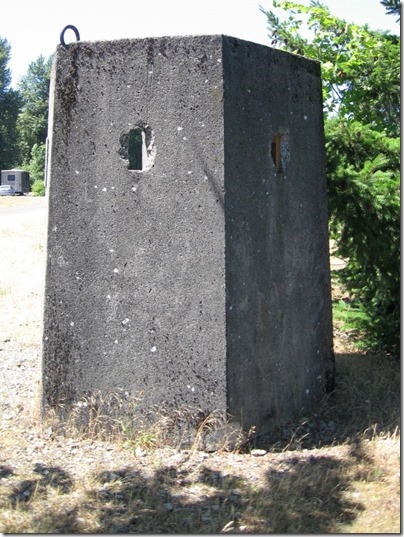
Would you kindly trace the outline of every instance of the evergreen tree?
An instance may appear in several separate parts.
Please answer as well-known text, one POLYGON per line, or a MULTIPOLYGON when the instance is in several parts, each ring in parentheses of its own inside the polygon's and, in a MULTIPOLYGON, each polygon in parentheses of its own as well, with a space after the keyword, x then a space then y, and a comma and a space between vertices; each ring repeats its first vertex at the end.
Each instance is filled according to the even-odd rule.
MULTIPOLYGON (((367 345, 381 348, 398 355, 400 338, 400 186, 400 40, 398 36, 349 23, 332 15, 329 10, 318 1, 311 1, 309 6, 286 0, 273 0, 274 8, 283 10, 282 22, 274 12, 266 12, 272 45, 320 61, 322 65, 323 93, 325 120, 326 150, 330 213, 330 229, 337 241, 339 255, 348 258, 348 266, 338 274, 342 282, 351 293, 355 309, 355 325, 362 332, 367 345), (311 32, 310 37, 304 37, 302 30, 308 28, 311 32)), ((397 7, 396 0, 383 0, 383 4, 392 14, 397 7)))
POLYGON ((401 9, 401 5, 400 0, 381 0, 381 4, 386 8, 386 12, 389 14, 396 15, 397 17, 396 21, 398 22, 400 21, 401 9))
POLYGON ((35 145, 43 145, 46 143, 47 131, 50 76, 52 58, 46 60, 41 55, 37 60, 29 65, 27 73, 21 80, 18 87, 23 101, 23 106, 18 118, 18 127, 20 138, 20 148, 22 160, 25 167, 30 163, 32 150, 35 145))
POLYGON ((16 124, 21 102, 19 93, 11 88, 11 74, 10 70, 7 66, 10 59, 11 48, 6 39, 0 37, 0 169, 9 169, 16 166, 19 157, 18 138, 18 133, 16 124))

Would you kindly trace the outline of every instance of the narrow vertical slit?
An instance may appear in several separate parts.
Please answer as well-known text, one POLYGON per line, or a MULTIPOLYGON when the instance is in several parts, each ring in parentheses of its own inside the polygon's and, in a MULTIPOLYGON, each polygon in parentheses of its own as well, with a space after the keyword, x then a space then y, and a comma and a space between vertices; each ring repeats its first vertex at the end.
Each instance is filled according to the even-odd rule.
POLYGON ((273 136, 273 137, 271 145, 271 155, 277 172, 282 172, 281 155, 281 135, 277 134, 273 136))
POLYGON ((129 133, 128 155, 129 157, 129 170, 143 170, 143 147, 144 143, 143 138, 143 131, 140 129, 132 129, 129 133))

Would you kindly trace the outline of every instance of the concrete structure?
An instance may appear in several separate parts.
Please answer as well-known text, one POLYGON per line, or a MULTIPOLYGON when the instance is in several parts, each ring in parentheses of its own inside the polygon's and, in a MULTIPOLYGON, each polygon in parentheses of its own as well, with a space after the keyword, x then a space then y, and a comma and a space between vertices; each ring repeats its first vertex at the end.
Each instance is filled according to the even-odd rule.
POLYGON ((52 80, 48 192, 49 216, 43 359, 44 406, 73 401, 91 390, 122 388, 131 392, 143 392, 145 406, 164 403, 174 408, 228 411, 245 429, 255 425, 262 432, 313 403, 334 380, 326 191, 324 167, 321 83, 319 63, 225 35, 74 43, 57 49, 52 80))

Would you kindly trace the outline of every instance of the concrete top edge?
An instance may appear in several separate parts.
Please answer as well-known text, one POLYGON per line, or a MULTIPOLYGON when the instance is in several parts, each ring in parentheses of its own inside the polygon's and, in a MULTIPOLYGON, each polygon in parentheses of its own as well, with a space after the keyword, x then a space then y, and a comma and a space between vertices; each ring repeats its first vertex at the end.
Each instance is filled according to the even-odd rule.
POLYGON ((269 49, 275 51, 280 54, 285 54, 289 56, 292 56, 305 62, 310 62, 319 65, 322 63, 317 60, 293 53, 292 53, 263 44, 227 34, 184 34, 182 35, 169 35, 138 37, 129 37, 113 39, 97 40, 82 40, 69 43, 65 46, 61 44, 57 45, 57 49, 61 49, 69 48, 73 45, 103 45, 116 43, 117 44, 150 42, 151 41, 162 41, 169 40, 173 41, 210 40, 220 39, 230 41, 242 43, 259 48, 269 49))
POLYGON ((156 35, 141 37, 125 37, 113 39, 106 39, 86 40, 84 39, 66 44, 70 46, 74 44, 94 44, 128 42, 138 42, 154 40, 186 40, 207 38, 208 39, 219 38, 217 39, 224 38, 233 40, 243 41, 247 43, 251 43, 258 46, 268 46, 234 36, 219 33, 217 34, 188 34, 166 35, 156 35))

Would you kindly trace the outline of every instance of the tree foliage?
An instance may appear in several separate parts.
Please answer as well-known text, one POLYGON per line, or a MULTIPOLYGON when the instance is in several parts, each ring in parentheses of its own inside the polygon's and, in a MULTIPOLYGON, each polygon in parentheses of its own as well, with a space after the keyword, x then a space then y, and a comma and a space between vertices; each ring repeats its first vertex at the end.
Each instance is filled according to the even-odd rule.
POLYGON ((400 21, 401 9, 401 4, 400 0, 381 0, 381 4, 386 8, 386 12, 389 14, 396 15, 397 17, 396 21, 398 22, 400 21))
POLYGON ((30 173, 31 191, 36 195, 44 195, 45 191, 44 184, 44 170, 46 154, 46 144, 34 144, 31 150, 31 154, 29 162, 24 165, 24 169, 30 173))
POLYGON ((326 116, 336 115, 368 124, 380 131, 384 130, 391 135, 398 136, 399 132, 400 97, 400 42, 399 38, 386 32, 372 31, 368 27, 351 24, 332 15, 327 7, 318 2, 312 2, 307 7, 293 1, 273 0, 274 7, 286 10, 289 15, 284 23, 272 12, 266 13, 269 27, 272 33, 272 45, 322 62, 323 98, 326 116), (306 27, 310 30, 310 38, 302 36, 306 27))
POLYGON ((29 66, 27 73, 21 80, 17 90, 11 89, 11 73, 8 67, 11 52, 11 48, 6 39, 0 38, 0 169, 17 168, 23 168, 29 170, 32 184, 37 183, 36 190, 37 194, 43 192, 43 186, 45 159, 45 146, 47 133, 50 75, 52 56, 47 61, 41 56, 29 66), (42 184, 37 182, 42 180, 42 184))
MULTIPOLYGON (((286 0, 273 0, 274 8, 284 11, 282 20, 273 12, 265 12, 273 46, 320 61, 322 65, 323 92, 325 124, 327 171, 330 211, 330 229, 337 241, 339 254, 349 259, 347 267, 339 273, 342 282, 351 292, 363 314, 358 316, 357 328, 363 331, 368 345, 378 346, 389 352, 398 353, 399 346, 400 198, 400 41, 397 36, 349 23, 334 16, 319 1, 311 1, 309 6, 286 0)), ((397 2, 393 0, 385 0, 384 5, 393 13, 397 2)))
POLYGON ((37 60, 29 65, 27 73, 21 80, 18 87, 20 94, 22 98, 23 106, 18 118, 17 126, 20 134, 20 144, 21 158, 26 168, 29 163, 32 151, 35 145, 44 145, 46 142, 48 118, 48 103, 50 80, 50 74, 52 58, 46 59, 41 55, 37 60))
POLYGON ((11 88, 11 73, 8 67, 8 63, 10 59, 11 48, 6 39, 0 37, 0 169, 8 169, 13 167, 18 158, 18 133, 16 127, 16 122, 20 107, 21 102, 19 93, 11 88))
POLYGON ((400 171, 400 138, 392 138, 356 121, 342 123, 337 117, 325 123, 327 162, 327 172, 329 179, 329 189, 330 225, 331 231, 338 241, 339 255, 350 260, 340 275, 343 283, 352 293, 360 310, 365 314, 357 317, 357 328, 365 334, 365 340, 368 346, 379 347, 396 354, 399 350, 400 304, 400 201, 399 197, 400 171))

